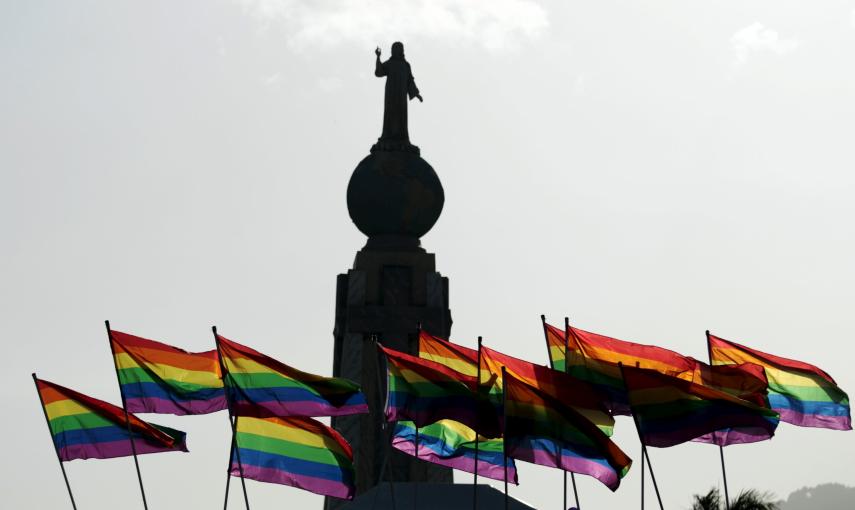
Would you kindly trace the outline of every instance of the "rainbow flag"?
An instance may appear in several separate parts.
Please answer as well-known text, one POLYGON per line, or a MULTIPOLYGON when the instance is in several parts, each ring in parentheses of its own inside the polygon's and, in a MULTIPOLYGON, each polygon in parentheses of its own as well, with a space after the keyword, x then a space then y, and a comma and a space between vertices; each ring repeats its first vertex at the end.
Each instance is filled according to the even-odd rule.
POLYGON ((126 421, 124 409, 45 380, 38 379, 34 374, 39 395, 49 423, 50 432, 61 461, 68 461, 76 459, 102 459, 129 456, 133 454, 131 438, 137 454, 156 453, 172 451, 187 451, 184 432, 144 422, 130 413, 126 421), (131 432, 127 431, 129 419, 131 432))
POLYGON ((553 395, 532 386, 508 373, 503 379, 505 400, 504 407, 505 415, 504 438, 507 455, 515 459, 592 476, 614 491, 618 488, 622 477, 627 473, 632 461, 597 426, 571 407, 563 404, 553 395))
POLYGON ((226 374, 226 384, 236 415, 263 417, 282 416, 341 416, 368 412, 367 402, 358 385, 346 379, 319 376, 300 371, 247 347, 217 335, 218 348, 226 374))
POLYGON ((413 421, 421 428, 443 419, 452 419, 479 431, 482 435, 499 437, 499 421, 494 409, 485 399, 479 398, 476 393, 477 381, 475 377, 466 376, 438 363, 422 359, 397 351, 386 348, 377 344, 387 359, 387 396, 385 410, 387 421, 413 421))
MULTIPOLYGON (((768 383, 763 366, 751 363, 747 363, 736 365, 716 365, 712 366, 698 361, 698 367, 695 372, 692 382, 726 393, 764 408, 770 408, 768 397, 768 383)), ((750 443, 771 438, 764 429, 733 427, 706 434, 692 441, 715 444, 721 446, 750 443)))
MULTIPOLYGON (((476 435, 473 429, 453 420, 441 420, 433 424, 418 428, 418 459, 475 474, 475 443, 476 435)), ((507 461, 509 483, 518 484, 516 468, 513 459, 503 457, 503 439, 490 439, 479 435, 477 459, 477 471, 478 475, 497 480, 504 480, 505 459, 507 461)), ((409 455, 415 456, 416 427, 412 421, 398 421, 395 427, 392 442, 393 447, 409 455)))
POLYGON ((799 426, 824 428, 838 430, 852 430, 848 395, 836 383, 832 377, 814 365, 765 353, 709 334, 708 338, 713 365, 723 365, 743 363, 753 363, 761 365, 765 370, 769 388, 769 401, 771 408, 779 413, 782 421, 799 426))
POLYGON ((292 486, 318 494, 351 500, 355 494, 353 456, 351 448, 338 432, 318 421, 311 418, 297 416, 260 418, 241 416, 236 419, 236 439, 238 451, 233 452, 230 470, 231 476, 240 476, 242 467, 243 476, 258 481, 292 486))
MULTIPOLYGON (((546 337, 547 346, 551 364, 553 369, 558 371, 565 372, 566 366, 565 331, 549 324, 544 321, 544 333, 546 337)), ((569 339, 567 343, 569 344, 569 339)))
POLYGON ((481 376, 480 385, 487 388, 490 400, 500 409, 502 400, 502 368, 504 367, 508 373, 530 385, 552 395, 564 404, 570 406, 594 423, 605 433, 610 436, 613 432, 614 420, 605 404, 606 397, 594 386, 567 374, 504 354, 481 345, 481 376))
POLYGON ((428 360, 439 363, 467 376, 478 377, 478 351, 457 345, 428 333, 421 329, 419 335, 419 357, 428 360))
POLYGON ((169 345, 111 329, 110 335, 115 365, 118 372, 121 391, 130 412, 187 415, 206 414, 222 410, 227 408, 216 350, 196 353, 191 353, 169 345))
POLYGON ((697 363, 694 359, 664 348, 620 340, 589 332, 570 326, 567 332, 567 348, 565 353, 564 331, 547 324, 546 332, 550 355, 554 366, 558 370, 565 370, 575 377, 586 381, 597 387, 609 399, 609 406, 614 414, 625 415, 629 414, 629 407, 618 363, 654 370, 667 375, 691 377, 697 363))
POLYGON ((765 439, 771 438, 778 424, 778 413, 718 390, 683 379, 663 374, 654 370, 623 366, 622 370, 630 403, 644 444, 656 447, 668 447, 692 440, 713 432, 734 429, 765 439))

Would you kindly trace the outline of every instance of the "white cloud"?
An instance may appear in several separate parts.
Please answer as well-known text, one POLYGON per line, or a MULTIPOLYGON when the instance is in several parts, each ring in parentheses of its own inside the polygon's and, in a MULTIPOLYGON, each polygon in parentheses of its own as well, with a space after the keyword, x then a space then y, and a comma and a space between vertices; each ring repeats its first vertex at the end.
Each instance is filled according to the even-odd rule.
POLYGON ((263 83, 269 87, 275 87, 281 81, 282 77, 281 72, 276 72, 263 78, 263 83))
POLYGON ((288 35, 288 41, 292 48, 299 50, 313 45, 332 46, 345 43, 372 45, 391 39, 434 38, 480 45, 489 50, 500 50, 517 46, 524 40, 538 38, 548 27, 547 11, 535 0, 254 0, 238 0, 246 11, 256 17, 265 29, 280 23, 288 35))
POLYGON ((801 42, 795 39, 787 39, 780 37, 777 31, 766 27, 758 21, 736 32, 731 38, 731 45, 735 55, 735 65, 739 66, 744 64, 754 55, 769 53, 775 54, 780 56, 790 53, 800 46, 801 42))

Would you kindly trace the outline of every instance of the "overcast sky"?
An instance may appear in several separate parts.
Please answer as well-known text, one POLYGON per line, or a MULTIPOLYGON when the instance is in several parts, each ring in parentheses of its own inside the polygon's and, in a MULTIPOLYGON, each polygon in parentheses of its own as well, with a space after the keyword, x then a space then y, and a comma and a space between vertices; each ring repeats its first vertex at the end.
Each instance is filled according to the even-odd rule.
MULTIPOLYGON (((7 367, 0 372, 4 444, 0 486, 5 508, 63 508, 68 502, 29 372, 114 403, 120 400, 102 320, 110 318, 115 328, 197 351, 213 348, 210 327, 306 371, 331 374, 336 274, 347 271, 365 240, 349 220, 344 196, 350 173, 381 133, 383 82, 373 76, 373 47, 402 40, 425 102, 410 104, 410 135, 441 178, 447 195, 444 214, 422 243, 449 279, 454 341, 471 346, 481 334, 488 346, 541 363, 548 362, 538 315, 560 324, 566 314, 581 328, 705 358, 704 330, 771 352, 815 363, 832 374, 845 390, 855 391, 852 311, 855 306, 855 65, 855 2, 770 0, 555 1, 503 0, 344 1, 296 0, 97 2, 0 0, 0 227, 2 231, 0 302, 7 367)), ((731 492, 751 486, 785 496, 799 487, 832 481, 854 486, 855 434, 782 425, 772 442, 726 448, 731 492)), ((145 416, 188 432, 190 454, 145 455, 140 461, 152 509, 216 508, 221 503, 229 440, 226 413, 197 417, 145 416)), ((687 508, 691 495, 720 483, 718 451, 709 445, 691 444, 649 452, 667 508, 687 508)), ((69 462, 68 474, 82 509, 141 508, 131 459, 69 462)), ((520 463, 520 486, 511 492, 540 509, 560 506, 562 472, 520 463)), ((627 508, 638 503, 638 461, 615 495, 591 478, 579 477, 582 504, 589 508, 627 508)), ((253 508, 320 508, 321 497, 288 487, 248 482, 253 508)), ((618 418, 615 441, 637 461, 640 446, 629 418, 618 418)))

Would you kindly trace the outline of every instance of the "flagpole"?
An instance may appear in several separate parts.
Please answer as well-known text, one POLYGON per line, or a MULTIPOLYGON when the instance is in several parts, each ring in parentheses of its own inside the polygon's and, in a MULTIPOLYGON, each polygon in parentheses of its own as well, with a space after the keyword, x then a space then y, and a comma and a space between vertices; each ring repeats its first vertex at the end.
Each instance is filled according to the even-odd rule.
MULTIPOLYGON (((415 428, 415 441, 414 446, 416 462, 416 469, 418 469, 419 451, 419 428, 417 425, 415 428)), ((418 506, 418 489, 419 483, 418 476, 416 476, 416 480, 414 486, 414 501, 413 506, 414 510, 417 510, 418 506)))
MULTIPOLYGON (((730 510, 728 488, 725 465, 724 454, 722 445, 718 445, 720 453, 723 481, 725 496, 726 510, 730 510)), ((713 364, 712 357, 712 351, 710 339, 710 334, 709 329, 705 331, 707 346, 709 363, 711 368, 713 364)))
MULTIPOLYGON (((212 330, 218 355, 218 360, 223 378, 225 396, 229 413, 229 420, 232 430, 232 445, 231 447, 236 454, 244 497, 246 509, 250 510, 250 507, 245 483, 243 467, 240 454, 240 449, 237 444, 236 439, 237 424, 238 418, 234 412, 230 391, 226 382, 226 377, 231 375, 226 371, 221 350, 219 338, 216 326, 212 326, 212 330)), ((230 476, 231 470, 231 455, 229 461, 229 466, 227 469, 227 475, 230 476)))
MULTIPOLYGON (((643 468, 643 464, 646 458, 651 477, 659 505, 660 510, 664 510, 661 498, 656 481, 655 476, 641 431, 638 420, 631 402, 629 402, 629 406, 642 448, 642 470, 643 468)), ((626 384, 624 373, 623 362, 618 362, 618 363, 625 389, 629 394, 629 389, 626 384)), ((642 492, 643 490, 643 479, 642 481, 642 492)), ((637 362, 635 366, 639 366, 637 362)))
POLYGON ((506 428, 507 419, 506 404, 507 400, 506 385, 506 368, 502 365, 502 388, 503 410, 503 425, 502 429, 503 435, 504 485, 504 492, 505 496, 504 501, 504 506, 505 510, 508 510, 509 506, 508 483, 507 455, 506 428))
MULTIPOLYGON (((564 374, 568 373, 569 366, 568 361, 569 335, 569 318, 565 316, 564 345, 564 353, 565 359, 564 374)), ((551 348, 549 343, 548 332, 545 315, 541 314, 542 324, 550 362, 550 368, 554 370, 555 368, 551 352, 551 348)), ((567 509, 567 471, 564 469, 563 478, 563 502, 562 509, 567 509)), ((577 510, 580 510, 578 494, 575 477, 575 473, 571 471, 570 474, 577 510)))
MULTIPOLYGON (((231 478, 230 469, 227 469, 227 474, 225 490, 224 510, 226 510, 228 506, 228 501, 230 489, 230 482, 231 478)), ((234 433, 233 431, 232 438, 230 445, 230 450, 228 463, 230 468, 231 465, 231 460, 234 455, 235 441, 234 433)), ((233 420, 229 417, 230 422, 233 420)), ((234 427, 232 429, 234 432, 234 427)))
MULTIPOLYGON (((413 496, 414 500, 413 505, 414 510, 417 510, 418 506, 418 500, 419 478, 418 473, 419 467, 419 428, 416 424, 415 428, 414 455, 415 453, 416 462, 414 467, 416 471, 415 481, 413 489, 413 496)), ((417 337, 416 356, 419 357, 420 349, 420 340, 422 325, 420 321, 417 324, 417 337)))
MULTIPOLYGON (((540 315, 541 318, 544 337, 546 343, 548 356, 550 364, 550 368, 554 370, 555 368, 549 341, 547 326, 544 313, 540 315)), ((563 469, 563 491, 562 510, 567 510, 567 471, 563 469)), ((567 343, 566 320, 565 321, 564 347, 565 363, 565 374, 567 363, 566 359, 567 353, 567 343)), ((577 509, 578 507, 578 497, 577 499, 577 509)), ((575 479, 574 481, 574 490, 575 488, 575 479)))
POLYGON ((642 442, 641 447, 641 510, 644 510, 645 488, 644 484, 645 462, 645 452, 644 445, 642 442))
MULTIPOLYGON (((477 497, 478 491, 477 487, 478 479, 479 443, 479 431, 477 426, 475 433, 475 461, 473 483, 473 510, 477 510, 477 497)), ((477 359, 478 365, 477 369, 476 392, 476 396, 480 402, 481 360, 481 356, 482 336, 478 336, 478 352, 477 359)), ((476 425, 480 418, 480 413, 476 415, 476 425)))
MULTIPOLYGON (((374 345, 376 356, 377 368, 376 372, 377 380, 378 401, 387 399, 383 397, 382 387, 382 378, 380 374, 380 361, 383 356, 379 348, 379 343, 377 339, 377 335, 372 334, 370 338, 374 345)), ((392 453, 390 445, 392 439, 388 437, 385 441, 386 450, 385 454, 384 465, 381 469, 381 479, 378 480, 378 486, 382 481, 382 472, 389 461, 392 453)), ((396 510, 396 504, 394 488, 394 484, 392 480, 392 474, 388 480, 393 510, 396 510)), ((381 419, 381 428, 385 437, 388 423, 383 416, 381 419)), ((414 421, 414 426, 418 431, 418 426, 414 421)))
POLYGON ((50 421, 46 410, 44 401, 38 386, 38 380, 36 374, 32 373, 33 378, 42 408, 43 412, 54 449, 58 460, 73 509, 77 510, 76 504, 72 492, 68 478, 57 446, 50 427, 50 421))
MULTIPOLYGON (((565 324, 564 337, 564 346, 565 360, 564 371, 567 375, 569 368, 568 358, 569 342, 569 317, 565 316, 564 320, 565 324)), ((576 483, 575 473, 571 471, 570 474, 577 510, 581 510, 576 483)), ((565 471, 564 478, 564 502, 563 509, 567 509, 567 486, 566 480, 567 476, 567 471, 565 471)))
POLYGON ((105 320, 105 324, 108 335, 108 340, 110 344, 111 352, 113 356, 114 366, 117 378, 125 420, 135 466, 141 492, 144 509, 148 510, 147 502, 140 470, 137 455, 135 444, 125 398, 119 373, 119 368, 116 362, 116 353, 111 329, 109 320, 105 320))

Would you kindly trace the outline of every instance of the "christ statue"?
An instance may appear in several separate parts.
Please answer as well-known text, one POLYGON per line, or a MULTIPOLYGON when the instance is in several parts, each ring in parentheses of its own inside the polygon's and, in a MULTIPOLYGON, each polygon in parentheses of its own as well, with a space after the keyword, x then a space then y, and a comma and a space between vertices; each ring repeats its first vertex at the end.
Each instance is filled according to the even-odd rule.
POLYGON ((391 57, 383 63, 380 59, 381 51, 379 46, 376 50, 375 76, 380 77, 386 76, 383 127, 382 134, 376 147, 382 150, 419 150, 409 143, 407 109, 409 100, 415 98, 424 101, 415 83, 409 63, 405 60, 403 43, 399 42, 394 42, 391 48, 391 57))

